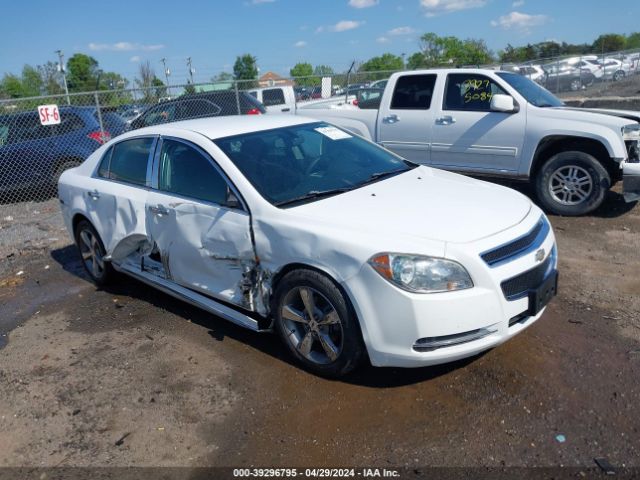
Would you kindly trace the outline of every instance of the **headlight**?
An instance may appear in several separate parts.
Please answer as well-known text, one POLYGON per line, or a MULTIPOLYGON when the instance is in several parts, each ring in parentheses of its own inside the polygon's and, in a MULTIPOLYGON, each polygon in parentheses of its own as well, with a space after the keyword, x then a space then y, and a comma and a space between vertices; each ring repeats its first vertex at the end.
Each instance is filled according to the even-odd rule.
POLYGON ((622 127, 622 133, 624 141, 633 140, 640 140, 640 124, 630 124, 622 127))
POLYGON ((473 287, 473 283, 468 273, 464 267, 456 262, 440 258, 426 256, 394 253, 379 253, 367 261, 383 278, 405 290, 417 293, 435 293, 466 289, 473 287))

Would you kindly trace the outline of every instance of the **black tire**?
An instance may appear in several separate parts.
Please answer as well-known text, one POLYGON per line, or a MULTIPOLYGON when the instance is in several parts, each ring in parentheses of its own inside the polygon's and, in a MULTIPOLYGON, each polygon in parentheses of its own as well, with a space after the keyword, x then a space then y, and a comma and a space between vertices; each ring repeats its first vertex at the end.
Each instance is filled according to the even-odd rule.
POLYGON ((577 91, 581 89, 582 85, 582 83, 580 79, 573 79, 575 80, 571 80, 569 87, 570 90, 573 91, 577 91))
POLYGON ((617 71, 616 71, 613 76, 613 81, 618 81, 624 78, 625 76, 625 72, 621 70, 617 71))
POLYGON ((340 377, 350 372, 359 366, 367 356, 358 321, 348 300, 334 282, 324 275, 313 270, 301 269, 287 273, 279 282, 272 298, 272 311, 276 330, 289 353, 306 369, 316 374, 327 377, 340 377), (312 292, 313 303, 316 308, 312 318, 317 331, 313 330, 300 291, 312 292), (283 317, 283 310, 286 305, 290 311, 295 311, 306 319, 306 323, 289 320, 283 317), (330 317, 323 313, 328 310, 326 303, 333 308, 340 323, 323 324, 323 319, 330 317), (295 348, 294 343, 300 346, 308 335, 312 338, 307 356, 301 353, 304 349, 295 348), (321 334, 324 339, 330 337, 335 358, 331 359, 323 342, 320 338, 321 334), (339 333, 341 340, 340 345, 336 345, 339 333), (300 305, 294 309, 296 298, 300 305))
POLYGON ((535 186, 538 199, 545 210, 558 215, 571 216, 579 216, 591 212, 602 204, 611 185, 611 179, 609 174, 602 164, 594 157, 587 153, 579 151, 565 151, 552 156, 542 165, 535 178, 535 186), (562 183, 562 177, 567 181, 562 183))
POLYGON ((101 257, 104 257, 106 251, 104 245, 97 232, 88 220, 80 220, 76 226, 74 234, 77 248, 84 268, 94 283, 100 287, 107 285, 112 280, 115 273, 111 263, 103 260, 100 265, 100 260, 92 258, 89 260, 86 256, 89 243, 93 244, 94 252, 101 257), (83 235, 83 232, 87 233, 91 239, 95 239, 95 243, 86 241, 87 236, 83 235))

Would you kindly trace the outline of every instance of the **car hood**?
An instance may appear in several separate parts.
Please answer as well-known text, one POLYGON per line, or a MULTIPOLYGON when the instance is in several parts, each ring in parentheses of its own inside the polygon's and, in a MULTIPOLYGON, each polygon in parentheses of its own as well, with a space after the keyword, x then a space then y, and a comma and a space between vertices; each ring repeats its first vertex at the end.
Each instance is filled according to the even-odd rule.
POLYGON ((540 108, 539 118, 581 121, 606 126, 614 129, 619 132, 622 127, 630 123, 629 119, 624 118, 620 115, 613 114, 611 111, 597 111, 580 108, 562 106, 564 107, 554 107, 540 108))
POLYGON ((427 167, 418 167, 408 172, 332 197, 288 209, 291 214, 303 216, 313 221, 343 225, 345 232, 356 230, 361 233, 368 232, 374 236, 387 237, 393 234, 415 237, 444 242, 468 242, 494 235, 519 223, 528 215, 532 205, 527 197, 511 189, 448 172, 427 167))
POLYGON ((640 112, 636 111, 625 110, 609 109, 590 108, 574 107, 561 107, 562 109, 583 112, 588 112, 597 114, 617 117, 637 122, 640 122, 640 112))

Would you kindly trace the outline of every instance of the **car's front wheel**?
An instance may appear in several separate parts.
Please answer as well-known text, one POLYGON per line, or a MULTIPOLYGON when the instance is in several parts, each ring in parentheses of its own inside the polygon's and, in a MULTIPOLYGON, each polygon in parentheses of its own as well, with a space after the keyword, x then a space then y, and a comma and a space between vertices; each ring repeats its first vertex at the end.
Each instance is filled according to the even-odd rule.
POLYGON ((290 272, 284 276, 278 284, 274 293, 272 307, 276 330, 289 351, 297 361, 310 371, 327 377, 339 377, 355 369, 365 358, 365 349, 357 319, 348 301, 340 290, 330 279, 318 272, 311 270, 302 269, 290 272))
POLYGON ((565 151, 552 156, 543 164, 538 173, 535 181, 537 196, 540 202, 547 211, 560 215, 573 216, 583 215, 592 211, 601 205, 611 184, 611 179, 609 174, 602 164, 594 157, 588 153, 577 151, 565 151))
POLYGON ((75 240, 85 269, 93 281, 99 286, 104 286, 110 281, 114 274, 114 270, 110 263, 104 260, 106 252, 103 244, 98 234, 89 221, 85 220, 81 220, 77 225, 75 231, 75 240))

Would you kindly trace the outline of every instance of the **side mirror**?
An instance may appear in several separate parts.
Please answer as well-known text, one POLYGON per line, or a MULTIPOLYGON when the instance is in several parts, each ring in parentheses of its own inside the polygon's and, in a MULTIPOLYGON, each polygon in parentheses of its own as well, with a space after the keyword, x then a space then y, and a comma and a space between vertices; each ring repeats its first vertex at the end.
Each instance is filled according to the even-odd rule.
POLYGON ((225 206, 229 208, 238 209, 243 209, 242 205, 239 200, 235 194, 230 188, 231 187, 227 186, 226 191, 226 193, 225 206))
POLYGON ((508 95, 500 94, 494 94, 491 99, 490 107, 491 111, 510 113, 516 113, 519 109, 515 103, 513 97, 508 95))

